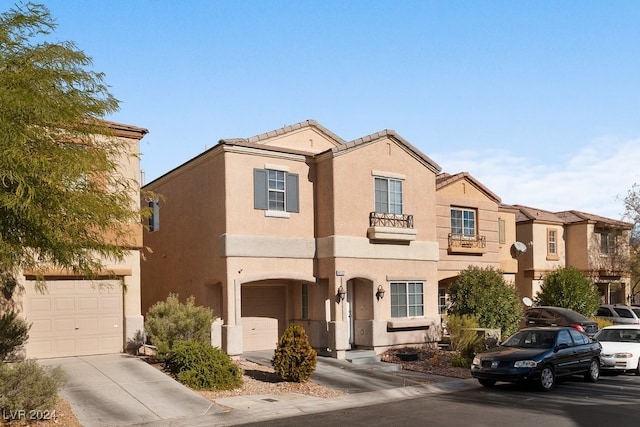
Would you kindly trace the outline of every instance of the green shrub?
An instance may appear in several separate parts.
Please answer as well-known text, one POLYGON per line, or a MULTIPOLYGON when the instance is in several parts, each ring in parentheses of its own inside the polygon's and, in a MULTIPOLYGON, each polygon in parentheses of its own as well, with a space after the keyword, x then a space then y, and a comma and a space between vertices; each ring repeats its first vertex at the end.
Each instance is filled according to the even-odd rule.
POLYGON ((23 410, 27 411, 36 410, 52 410, 57 401, 58 391, 65 381, 64 373, 60 367, 50 368, 40 366, 33 358, 12 364, 0 362, 0 412, 7 413, 23 410))
POLYGON ((471 315, 476 316, 480 327, 500 329, 502 336, 509 336, 518 329, 518 324, 522 315, 522 306, 516 287, 506 282, 501 272, 490 267, 484 269, 470 265, 467 269, 461 271, 457 279, 449 288, 451 306, 446 313, 450 315, 471 315))
POLYGON ((5 360, 14 356, 16 351, 19 350, 29 337, 28 333, 30 326, 27 321, 20 317, 16 311, 12 310, 0 314, 0 363, 5 360))
POLYGON ((474 328, 478 328, 478 319, 474 316, 466 315, 458 316, 452 315, 447 317, 447 329, 449 333, 451 341, 451 348, 463 359, 470 361, 474 357, 476 353, 480 351, 483 345, 482 341, 474 328))
POLYGON ((228 390, 242 386, 242 371, 232 360, 229 356, 217 347, 213 347, 208 343, 192 340, 175 342, 172 350, 168 353, 164 363, 165 368, 174 375, 177 380, 191 388, 213 390, 228 390))
POLYGON ((587 317, 593 316, 596 312, 600 304, 600 298, 596 285, 579 270, 570 266, 568 267, 561 267, 544 276, 543 282, 534 299, 535 305, 546 306, 555 306, 567 308, 580 313, 587 317))
POLYGON ((210 343, 211 337, 211 324, 214 316, 210 308, 195 305, 195 300, 193 296, 189 297, 184 304, 180 302, 177 294, 170 294, 165 301, 154 304, 148 311, 145 322, 145 329, 152 343, 157 349, 159 359, 163 361, 168 352, 172 350, 174 343, 178 341, 193 340, 205 343, 210 343))
POLYGON ((287 328, 278 343, 272 361, 272 365, 275 371, 283 380, 293 382, 303 382, 308 380, 315 370, 317 361, 317 354, 309 342, 308 337, 304 329, 301 325, 292 322, 287 328))

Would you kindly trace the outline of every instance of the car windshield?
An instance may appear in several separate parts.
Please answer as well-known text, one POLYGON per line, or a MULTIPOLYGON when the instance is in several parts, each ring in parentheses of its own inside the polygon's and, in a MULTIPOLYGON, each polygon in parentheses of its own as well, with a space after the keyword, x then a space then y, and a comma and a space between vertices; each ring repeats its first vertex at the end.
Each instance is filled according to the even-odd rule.
POLYGON ((614 342, 640 342, 640 330, 630 329, 602 329, 595 338, 599 341, 614 342))
POLYGON ((524 330, 516 333, 507 339, 502 345, 506 347, 531 348, 550 348, 554 346, 556 335, 555 331, 528 330, 524 330))

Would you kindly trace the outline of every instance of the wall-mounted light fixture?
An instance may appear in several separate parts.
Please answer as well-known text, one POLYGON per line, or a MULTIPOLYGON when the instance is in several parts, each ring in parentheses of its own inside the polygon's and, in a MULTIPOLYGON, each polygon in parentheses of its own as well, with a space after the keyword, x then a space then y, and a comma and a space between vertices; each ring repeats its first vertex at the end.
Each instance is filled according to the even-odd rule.
POLYGON ((384 297, 385 291, 381 284, 379 285, 377 289, 376 294, 375 294, 378 301, 382 299, 384 297))
POLYGON ((337 291, 337 295, 336 295, 338 303, 345 299, 346 292, 342 285, 340 285, 337 291))

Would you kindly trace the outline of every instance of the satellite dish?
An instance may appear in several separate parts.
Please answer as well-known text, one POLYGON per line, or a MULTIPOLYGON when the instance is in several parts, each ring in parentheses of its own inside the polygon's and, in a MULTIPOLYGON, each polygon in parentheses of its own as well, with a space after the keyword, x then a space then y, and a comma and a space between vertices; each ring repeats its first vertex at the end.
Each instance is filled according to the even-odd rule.
POLYGON ((522 300, 525 306, 530 307, 533 305, 533 301, 528 297, 523 297, 522 300))
POLYGON ((511 246, 511 248, 510 252, 512 257, 515 258, 522 254, 526 252, 527 248, 527 247, 524 243, 517 241, 511 246))

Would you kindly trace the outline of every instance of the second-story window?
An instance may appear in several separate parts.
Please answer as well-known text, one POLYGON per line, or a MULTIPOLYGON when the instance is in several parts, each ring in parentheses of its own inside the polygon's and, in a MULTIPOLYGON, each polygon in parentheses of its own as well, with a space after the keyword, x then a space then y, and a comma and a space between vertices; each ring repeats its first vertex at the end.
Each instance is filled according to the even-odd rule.
POLYGON ((402 214, 403 212, 402 180, 379 177, 375 177, 375 212, 381 213, 402 214))
POLYGON ((151 232, 159 230, 160 225, 159 208, 159 204, 158 200, 153 200, 148 202, 148 206, 150 213, 148 220, 148 230, 151 232))
POLYGON ((472 238, 476 236, 476 212, 474 209, 460 208, 451 208, 451 234, 455 236, 459 236, 472 238))
POLYGON ((600 235, 600 254, 604 255, 608 255, 613 252, 614 244, 614 236, 613 232, 605 230, 601 230, 596 232, 600 235))
POLYGON ((554 258, 558 257, 557 238, 557 230, 553 228, 549 228, 547 231, 547 257, 554 258))
POLYGON ((280 170, 262 169, 254 169, 254 208, 270 211, 281 212, 299 212, 299 184, 298 175, 280 170))

